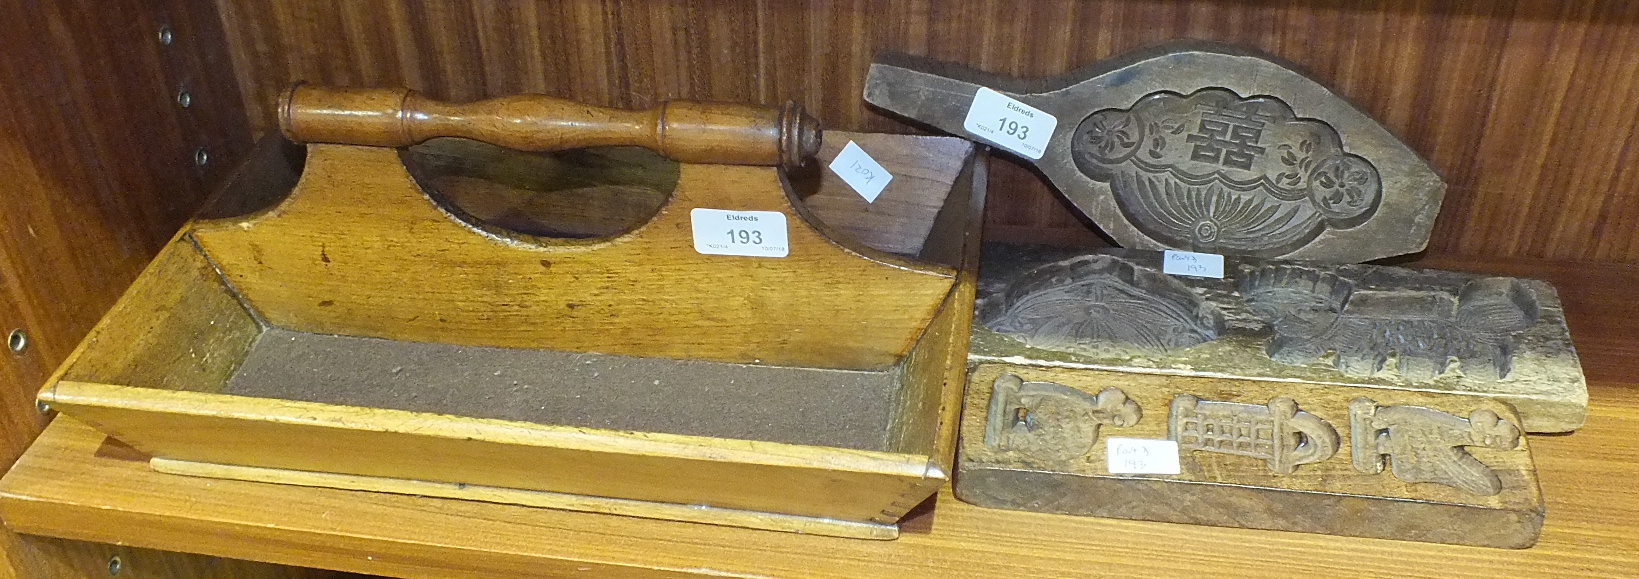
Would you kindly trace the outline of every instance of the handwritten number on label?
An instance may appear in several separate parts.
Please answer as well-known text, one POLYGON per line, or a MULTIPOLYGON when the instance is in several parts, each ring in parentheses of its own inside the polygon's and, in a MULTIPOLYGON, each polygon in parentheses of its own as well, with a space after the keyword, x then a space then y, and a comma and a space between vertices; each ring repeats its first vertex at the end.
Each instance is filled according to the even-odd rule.
POLYGON ((875 173, 869 168, 862 166, 861 162, 856 160, 849 166, 852 170, 863 178, 864 182, 868 183, 875 179, 875 173))

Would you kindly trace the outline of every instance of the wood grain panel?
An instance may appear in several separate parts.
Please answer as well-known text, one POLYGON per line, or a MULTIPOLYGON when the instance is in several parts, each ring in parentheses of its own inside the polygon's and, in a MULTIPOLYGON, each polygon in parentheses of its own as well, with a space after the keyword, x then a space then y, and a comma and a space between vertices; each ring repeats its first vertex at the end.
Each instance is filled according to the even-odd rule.
POLYGON ((202 199, 211 181, 225 172, 249 143, 238 87, 226 70, 228 59, 214 7, 185 1, 45 2, 12 0, 0 3, 0 122, 0 177, 7 187, 0 199, 0 335, 22 328, 30 343, 20 355, 0 350, 0 472, 7 468, 44 423, 31 399, 44 380, 202 199), (195 149, 204 146, 211 160, 202 169, 194 163, 195 149), (175 97, 184 85, 190 90, 190 106, 180 108, 175 97), (160 44, 157 35, 162 24, 172 27, 171 44, 160 44))
MULTIPOLYGON (((332 571, 311 569, 190 554, 32 536, 21 536, 0 528, 0 551, 16 559, 18 577, 34 577, 60 579, 98 579, 110 577, 125 579, 211 579, 225 577, 240 579, 338 579, 362 576, 332 571)), ((5 556, 0 556, 0 578, 11 579, 3 565, 5 556)))
MULTIPOLYGON (((1432 252, 1639 263, 1639 177, 1631 144, 1639 127, 1639 4, 1619 1, 1489 0, 1262 1, 1058 0, 1024 3, 1001 0, 737 0, 725 2, 597 0, 480 0, 469 2, 362 0, 333 7, 305 0, 219 0, 251 123, 259 131, 271 126, 271 104, 280 89, 298 79, 341 84, 410 86, 442 98, 462 100, 520 92, 541 92, 606 106, 647 107, 669 98, 761 101, 799 100, 833 129, 905 132, 915 129, 866 109, 860 97, 865 68, 877 50, 898 50, 950 60, 1001 73, 1036 77, 1062 72, 1141 46, 1175 38, 1215 39, 1250 45, 1299 63, 1327 84, 1351 96, 1445 172, 1452 186, 1430 248, 1432 252)), ((988 225, 996 238, 1099 243, 1038 177, 1025 170, 998 162, 988 225)))

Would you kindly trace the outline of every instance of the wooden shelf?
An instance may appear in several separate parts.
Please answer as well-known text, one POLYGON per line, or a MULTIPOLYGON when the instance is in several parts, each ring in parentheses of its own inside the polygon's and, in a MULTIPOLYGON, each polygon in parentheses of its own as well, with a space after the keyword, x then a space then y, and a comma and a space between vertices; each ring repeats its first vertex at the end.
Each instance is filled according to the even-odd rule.
POLYGON ((0 482, 0 516, 18 532, 383 575, 406 577, 944 577, 1359 577, 1496 578, 1515 577, 1630 577, 1639 566, 1639 490, 1639 371, 1629 367, 1639 356, 1633 326, 1639 311, 1630 298, 1639 282, 1639 268, 1584 267, 1564 264, 1497 263, 1443 257, 1425 264, 1543 277, 1559 286, 1588 376, 1592 403, 1588 425, 1573 435, 1537 436, 1532 441, 1548 511, 1546 528, 1537 547, 1517 551, 1328 536, 1057 516, 984 509, 958 502, 947 490, 913 516, 896 542, 840 539, 454 500, 185 477, 152 472, 146 458, 74 420, 59 417, 0 482))

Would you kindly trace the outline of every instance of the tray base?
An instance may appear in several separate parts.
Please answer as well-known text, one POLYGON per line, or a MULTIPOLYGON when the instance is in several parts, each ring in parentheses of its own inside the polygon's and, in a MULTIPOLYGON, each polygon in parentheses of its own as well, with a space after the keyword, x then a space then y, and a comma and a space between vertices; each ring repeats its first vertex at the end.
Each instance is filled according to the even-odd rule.
POLYGON ((686 505, 473 485, 208 463, 159 458, 150 460, 151 469, 162 473, 213 478, 456 499, 697 523, 846 538, 889 540, 899 537, 898 526, 709 507, 701 505, 686 505))

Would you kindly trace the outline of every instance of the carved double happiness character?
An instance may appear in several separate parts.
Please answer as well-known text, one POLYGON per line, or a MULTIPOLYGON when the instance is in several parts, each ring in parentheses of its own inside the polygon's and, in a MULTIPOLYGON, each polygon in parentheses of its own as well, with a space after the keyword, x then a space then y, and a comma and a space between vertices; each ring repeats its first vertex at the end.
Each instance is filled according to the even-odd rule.
POLYGON ((1078 209, 1125 248, 1183 250, 1351 263, 1414 252, 1425 247, 1446 186, 1430 165, 1345 99, 1271 57, 1238 47, 1193 41, 1174 43, 1113 58, 1061 76, 1033 81, 993 75, 896 53, 879 56, 866 81, 865 99, 876 106, 945 131, 1020 151, 1000 136, 970 131, 966 122, 975 108, 985 106, 984 88, 1053 116, 1057 123, 1039 155, 1026 155, 1078 209))

